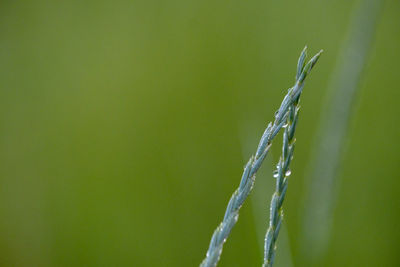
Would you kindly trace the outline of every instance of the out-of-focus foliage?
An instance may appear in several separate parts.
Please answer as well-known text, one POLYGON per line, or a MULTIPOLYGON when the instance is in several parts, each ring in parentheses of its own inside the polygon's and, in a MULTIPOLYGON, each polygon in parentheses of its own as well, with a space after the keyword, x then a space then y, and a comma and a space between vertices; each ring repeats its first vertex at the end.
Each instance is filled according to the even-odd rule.
MULTIPOLYGON (((255 149, 266 125, 294 80, 296 59, 302 47, 308 43, 311 55, 323 47, 325 55, 308 81, 301 100, 302 112, 296 133, 297 143, 290 184, 285 200, 285 220, 294 266, 303 266, 297 247, 301 227, 300 201, 303 197, 305 171, 327 86, 354 9, 359 1, 151 1, 63 1, 1 1, 0 13, 0 266, 197 266, 204 257, 211 234, 220 221, 229 198, 238 184, 245 161, 250 155, 243 156, 243 133, 253 124, 249 137, 255 149)), ((400 1, 386 0, 362 80, 346 140, 330 248, 321 266, 399 266, 400 230, 398 224, 400 217, 399 109, 397 103, 400 98, 398 66, 400 59, 400 1)), ((247 201, 241 210, 240 219, 224 248, 219 266, 256 266, 262 263, 252 203, 247 201)), ((271 148, 276 162, 281 148, 278 142, 271 148)), ((256 180, 272 179, 271 173, 262 172, 256 180)))

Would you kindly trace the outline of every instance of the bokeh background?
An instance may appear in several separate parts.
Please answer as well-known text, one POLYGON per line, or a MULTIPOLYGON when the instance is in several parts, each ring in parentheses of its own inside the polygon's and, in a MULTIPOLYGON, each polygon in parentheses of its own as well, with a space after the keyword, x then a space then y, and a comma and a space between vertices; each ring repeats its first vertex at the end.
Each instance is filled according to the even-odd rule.
MULTIPOLYGON (((0 1, 0 266, 197 266, 205 255, 211 234, 222 219, 229 198, 239 183, 243 166, 255 149, 264 129, 273 116, 288 88, 293 84, 298 54, 307 43, 311 55, 324 48, 323 55, 307 80, 301 102, 302 110, 297 130, 297 142, 288 193, 285 202, 285 227, 279 237, 276 266, 400 266, 400 203, 399 118, 400 4, 399 0, 369 1, 369 5, 380 3, 363 15, 375 21, 353 26, 354 17, 363 12, 364 1, 293 1, 215 1, 150 0, 138 1, 0 1), (316 133, 328 104, 334 69, 342 64, 340 55, 354 31, 372 33, 370 42, 359 42, 360 49, 368 47, 344 136, 335 183, 330 236, 326 250, 312 262, 302 246, 303 204, 310 181, 306 171, 313 167, 312 152, 316 142, 316 133)), ((219 266, 260 266, 262 259, 262 244, 267 224, 269 201, 273 187, 272 169, 279 156, 281 142, 278 138, 258 176, 253 192, 241 210, 239 220, 225 245, 219 266)))

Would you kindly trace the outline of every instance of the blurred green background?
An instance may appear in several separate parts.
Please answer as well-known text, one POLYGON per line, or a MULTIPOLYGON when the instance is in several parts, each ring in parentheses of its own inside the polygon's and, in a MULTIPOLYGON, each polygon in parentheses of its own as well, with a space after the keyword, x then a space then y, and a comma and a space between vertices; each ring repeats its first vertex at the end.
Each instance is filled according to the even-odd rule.
MULTIPOLYGON (((307 81, 302 98, 302 111, 297 130, 297 142, 288 194, 285 203, 285 230, 278 241, 277 266, 289 266, 288 260, 295 266, 311 266, 300 252, 301 204, 307 185, 305 175, 329 82, 354 14, 361 1, 216 1, 142 1, 0 1, 0 266, 197 266, 205 255, 211 235, 222 218, 229 198, 239 183, 243 166, 255 149, 264 129, 289 87, 293 84, 298 54, 307 43, 311 55, 324 48, 323 55, 307 81)), ((362 75, 345 142, 338 178, 338 191, 331 237, 327 253, 314 266, 400 266, 400 200, 399 121, 400 0, 387 0, 379 12, 374 37, 362 75)), ((241 209, 240 218, 225 246, 219 266, 259 266, 262 260, 262 242, 273 184, 271 171, 281 152, 278 140, 257 178, 253 193, 266 195, 262 204, 252 195, 241 209), (260 220, 265 226, 257 231, 260 220), (262 189, 264 180, 269 185, 262 189)))

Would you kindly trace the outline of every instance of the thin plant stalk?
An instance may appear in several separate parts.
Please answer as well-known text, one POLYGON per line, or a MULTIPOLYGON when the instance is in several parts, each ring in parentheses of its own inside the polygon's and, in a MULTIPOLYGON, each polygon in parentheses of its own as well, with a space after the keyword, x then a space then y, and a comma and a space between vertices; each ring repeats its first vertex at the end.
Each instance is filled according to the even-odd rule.
MULTIPOLYGON (((295 142, 295 132, 299 114, 300 106, 299 107, 300 93, 289 107, 283 136, 282 153, 273 175, 276 180, 276 186, 274 194, 273 194, 270 206, 270 216, 269 225, 265 239, 265 246, 263 266, 266 267, 270 267, 273 265, 276 251, 276 243, 283 220, 283 207, 282 207, 285 197, 288 185, 288 180, 291 173, 290 168, 290 164, 293 157, 295 142)), ((313 66, 319 57, 322 51, 312 58, 307 65, 304 66, 306 55, 306 49, 304 49, 298 61, 296 77, 296 83, 300 80, 303 73, 308 71, 309 66, 313 66)))
POLYGON ((280 108, 275 112, 275 119, 273 123, 269 123, 262 136, 256 151, 255 155, 250 158, 244 169, 238 189, 233 194, 226 209, 224 217, 222 221, 213 234, 204 261, 199 265, 202 267, 216 266, 222 253, 223 245, 228 237, 233 227, 236 223, 238 219, 240 209, 251 190, 254 184, 256 174, 269 151, 273 139, 287 122, 288 111, 292 104, 297 100, 303 89, 305 79, 318 59, 320 52, 307 63, 293 87, 289 89, 281 104, 280 108))
POLYGON ((310 162, 306 169, 305 192, 303 207, 300 211, 302 216, 302 227, 299 241, 300 253, 309 266, 311 262, 318 263, 327 252, 329 243, 338 186, 339 181, 337 176, 340 165, 348 128, 362 73, 365 68, 370 50, 379 16, 382 9, 383 0, 367 0, 360 2, 356 9, 351 23, 348 37, 344 43, 339 55, 339 60, 331 78, 330 85, 328 86, 329 94, 324 105, 325 109, 320 118, 320 124, 317 133, 317 140, 314 144, 310 162))

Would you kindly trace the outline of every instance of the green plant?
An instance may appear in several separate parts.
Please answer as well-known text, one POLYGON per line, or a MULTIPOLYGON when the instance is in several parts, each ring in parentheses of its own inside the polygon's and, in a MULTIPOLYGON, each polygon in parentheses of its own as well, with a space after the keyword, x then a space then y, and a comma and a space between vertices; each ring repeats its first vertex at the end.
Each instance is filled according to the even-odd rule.
MULTIPOLYGON (((299 113, 300 105, 299 107, 300 93, 290 104, 287 112, 285 129, 283 135, 282 154, 274 172, 274 176, 276 179, 276 187, 270 205, 270 216, 269 225, 265 239, 265 249, 263 266, 273 266, 276 247, 276 242, 283 219, 283 210, 282 205, 286 194, 288 183, 288 179, 291 173, 289 168, 293 156, 295 141, 294 136, 299 113)), ((306 48, 304 48, 298 61, 296 77, 296 83, 293 88, 289 89, 289 93, 297 87, 303 88, 305 76, 309 73, 317 61, 322 51, 317 54, 304 66, 306 55, 306 48)))
POLYGON ((298 68, 295 85, 289 89, 281 104, 281 106, 275 114, 275 119, 273 123, 269 123, 260 140, 255 156, 252 156, 246 165, 238 188, 233 194, 227 206, 223 220, 214 232, 212 236, 206 256, 200 266, 205 267, 216 266, 219 260, 223 247, 223 245, 237 221, 239 214, 239 210, 250 192, 254 183, 256 174, 267 154, 270 148, 273 139, 283 127, 287 124, 291 114, 288 112, 295 102, 297 103, 304 86, 304 81, 307 76, 318 59, 321 52, 315 56, 303 67, 306 51, 305 47, 299 59, 299 65, 301 62, 301 69, 298 68))
POLYGON ((315 131, 315 140, 312 147, 310 160, 305 169, 305 193, 301 211, 302 217, 302 226, 298 241, 298 250, 304 261, 304 265, 313 265, 327 254, 333 223, 335 206, 337 202, 340 180, 340 171, 343 161, 343 154, 349 135, 349 123, 354 113, 355 103, 360 90, 360 81, 365 70, 370 56, 376 30, 380 22, 379 18, 383 11, 384 0, 369 0, 358 2, 353 11, 348 29, 348 35, 344 41, 337 55, 336 65, 333 70, 327 88, 327 94, 323 103, 324 109, 320 112, 319 124, 315 131))

